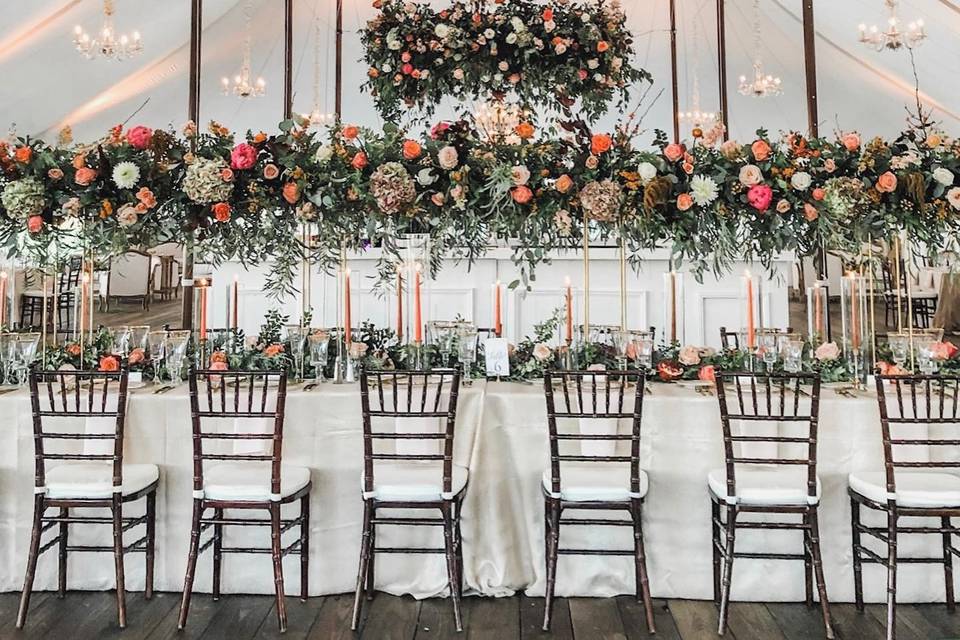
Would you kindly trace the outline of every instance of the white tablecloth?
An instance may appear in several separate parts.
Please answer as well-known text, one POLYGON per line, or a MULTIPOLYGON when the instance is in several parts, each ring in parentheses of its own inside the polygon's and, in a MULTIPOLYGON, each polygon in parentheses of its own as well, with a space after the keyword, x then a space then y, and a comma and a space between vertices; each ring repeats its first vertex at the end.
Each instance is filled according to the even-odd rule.
MULTIPOLYGON (((470 478, 463 516, 466 588, 489 595, 506 595, 522 589, 534 597, 543 593, 543 503, 539 480, 548 460, 545 409, 541 386, 480 382, 461 390, 455 452, 456 462, 470 466, 470 478)), ((652 593, 656 597, 710 599, 712 579, 707 473, 724 463, 717 399, 674 385, 654 385, 644 404, 641 465, 649 472, 650 488, 643 514, 652 593)), ((311 595, 347 592, 354 589, 360 540, 362 444, 358 385, 326 385, 309 392, 290 390, 287 400, 284 446, 285 461, 311 467, 313 480, 310 557, 311 595)), ((160 395, 140 390, 131 396, 124 460, 159 464, 161 475, 158 504, 156 589, 180 591, 188 549, 192 480, 192 456, 188 400, 185 387, 160 395)), ((823 496, 820 514, 822 549, 829 595, 836 601, 852 601, 853 590, 847 474, 851 471, 883 468, 877 403, 871 395, 849 399, 825 388, 821 402, 819 457, 823 496)), ((34 459, 29 400, 23 392, 0 395, 0 592, 20 589, 32 513, 34 459)), ((557 594, 605 596, 635 591, 630 558, 564 556, 559 563, 557 594)), ((803 596, 803 562, 737 559, 732 597, 753 600, 800 600, 803 596)), ((425 598, 446 593, 443 556, 383 556, 377 557, 377 589, 425 598)), ((270 556, 227 556, 224 562, 224 592, 272 593, 270 556)), ((901 566, 897 596, 902 602, 943 600, 943 572, 934 566, 901 566)), ((105 589, 113 587, 113 565, 103 554, 70 554, 69 589, 105 589)), ((628 528, 564 528, 562 546, 632 547, 628 528)), ((795 532, 740 531, 737 550, 762 547, 800 552, 800 535, 795 532)), ((437 528, 402 529, 383 527, 377 541, 384 546, 442 546, 437 528)), ((865 596, 872 601, 884 601, 884 569, 869 564, 865 568, 865 596)), ((56 587, 56 556, 52 551, 41 558, 35 587, 48 590, 56 587)), ((900 546, 903 553, 939 554, 939 536, 915 537, 900 546)), ((143 588, 143 556, 127 555, 127 586, 133 590, 143 588)), ((72 541, 109 541, 108 527, 72 527, 72 541)), ((211 559, 207 553, 199 561, 196 590, 210 590, 211 559)), ((288 593, 299 593, 299 566, 294 557, 285 562, 288 593)), ((243 541, 268 545, 268 531, 243 528, 243 541)))

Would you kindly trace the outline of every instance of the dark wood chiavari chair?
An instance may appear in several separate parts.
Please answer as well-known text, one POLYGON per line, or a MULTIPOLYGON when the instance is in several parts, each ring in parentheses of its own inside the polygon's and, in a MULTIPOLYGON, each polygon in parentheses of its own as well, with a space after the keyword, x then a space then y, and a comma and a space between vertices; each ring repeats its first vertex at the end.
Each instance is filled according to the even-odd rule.
POLYGON ((376 553, 445 554, 456 629, 462 631, 461 603, 463 574, 462 541, 460 529, 461 508, 468 481, 468 469, 453 462, 453 446, 460 378, 459 371, 365 371, 360 379, 363 420, 364 464, 362 491, 364 506, 362 540, 351 629, 356 630, 359 624, 363 595, 372 600, 375 584, 374 564, 376 553), (443 526, 444 548, 377 547, 376 542, 377 526, 443 526), (440 510, 441 518, 378 515, 378 509, 440 510), (404 419, 437 420, 437 431, 416 432, 402 431, 404 419), (403 452, 384 452, 377 442, 410 443, 423 440, 424 449, 403 452), (396 423, 395 429, 385 429, 379 424, 389 419, 396 423), (430 453, 428 448, 442 441, 442 452, 430 453))
POLYGON ((282 558, 291 554, 300 556, 301 600, 308 597, 310 492, 312 487, 309 468, 282 463, 282 448, 287 375, 282 371, 235 371, 191 370, 189 377, 194 456, 194 498, 189 553, 178 625, 181 630, 186 626, 198 556, 213 546, 213 599, 220 597, 222 554, 271 554, 279 630, 284 633, 287 620, 283 584, 282 558), (258 526, 271 528, 270 547, 224 547, 224 529, 233 526, 239 527, 258 526), (229 518, 226 510, 260 510, 269 512, 268 518, 229 518), (298 517, 281 518, 281 506, 300 501, 298 517), (290 545, 282 546, 282 534, 295 528, 299 528, 299 535, 290 545), (222 424, 223 419, 233 420, 234 431, 206 427, 208 423, 222 424), (210 441, 233 445, 231 452, 223 452, 224 447, 204 446, 210 441), (255 421, 273 422, 269 430, 256 430, 255 421), (202 533, 212 528, 212 536, 201 544, 202 533))
MULTIPOLYGON (((55 313, 58 326, 63 327, 69 325, 72 319, 75 291, 79 284, 82 265, 82 259, 78 256, 70 259, 57 276, 57 295, 55 299, 52 293, 46 297, 48 325, 52 327, 55 313)), ((42 290, 27 290, 20 296, 20 327, 27 327, 39 326, 43 317, 43 304, 44 298, 42 290)), ((41 276, 35 276, 38 280, 41 276)))
POLYGON ((123 464, 123 451, 128 371, 124 362, 119 371, 42 371, 34 367, 29 378, 34 433, 36 473, 33 522, 25 577, 16 624, 18 629, 25 625, 39 556, 55 546, 58 551, 58 595, 63 598, 67 585, 67 557, 69 552, 111 552, 114 556, 119 627, 126 627, 124 555, 131 552, 144 552, 146 565, 145 598, 152 598, 154 568, 156 493, 159 477, 158 466, 151 464, 123 464), (95 524, 112 525, 112 543, 108 545, 70 545, 68 536, 70 525, 95 524), (145 498, 145 513, 141 516, 124 516, 124 504, 145 498), (132 543, 124 544, 123 533, 144 524, 145 534, 132 543), (72 514, 79 509, 110 509, 110 516, 72 514), (42 544, 41 539, 48 530, 56 530, 57 536, 42 544), (92 421, 101 421, 111 430, 98 430, 92 421), (81 431, 75 429, 78 420, 85 424, 81 431), (46 515, 47 509, 57 509, 56 515, 46 515), (81 444, 81 451, 68 443, 81 444), (59 461, 52 466, 47 461, 59 461))
POLYGON ((722 350, 734 349, 739 350, 740 346, 739 335, 739 331, 730 331, 724 325, 719 328, 722 350))
POLYGON ((543 630, 549 630, 557 575, 558 555, 634 556, 637 601, 643 601, 649 632, 656 633, 646 565, 641 516, 643 501, 648 489, 647 475, 639 466, 641 418, 645 384, 642 372, 633 371, 549 371, 545 374, 544 385, 548 421, 551 465, 542 475, 545 512, 546 591, 543 630), (629 550, 591 549, 561 549, 559 543, 561 525, 580 526, 628 526, 633 528, 634 548, 629 550), (579 429, 561 429, 561 424, 585 420, 630 420, 630 433, 586 433, 579 429), (630 442, 630 455, 606 455, 583 451, 583 442, 611 442, 614 448, 617 442, 630 442), (562 518, 564 510, 626 510, 631 518, 562 518), (581 446, 574 454, 560 448, 567 443, 581 446))
POLYGON ((947 604, 949 611, 955 610, 952 558, 960 552, 952 543, 952 536, 960 533, 960 528, 952 524, 951 519, 960 517, 960 463, 957 459, 960 443, 956 428, 960 425, 960 376, 932 375, 878 376, 876 380, 884 454, 884 470, 850 473, 848 491, 851 501, 851 519, 856 608, 863 611, 862 564, 879 564, 887 568, 887 638, 893 640, 896 636, 897 563, 943 564, 947 604), (906 534, 941 534, 943 555, 935 557, 901 557, 897 555, 898 536, 906 534), (861 522, 861 507, 885 513, 887 521, 886 526, 869 526, 861 522), (940 526, 918 525, 902 526, 898 520, 905 517, 938 518, 940 526), (863 535, 876 539, 888 549, 885 556, 866 547, 862 542, 863 535), (917 453, 926 448, 927 455, 917 453))
POLYGON ((806 603, 812 607, 814 578, 818 592, 827 638, 834 638, 822 565, 819 537, 818 514, 821 491, 816 471, 820 381, 819 374, 758 374, 731 371, 718 372, 716 382, 724 441, 725 467, 709 473, 708 484, 712 505, 712 536, 715 602, 720 606, 718 634, 723 635, 727 625, 734 558, 804 560, 806 603), (735 551, 735 537, 738 529, 798 530, 803 532, 804 552, 800 554, 735 551), (783 514, 801 515, 801 521, 737 521, 742 513, 783 514), (765 451, 743 452, 744 445, 776 450, 769 454, 765 451), (788 435, 780 435, 779 424, 790 425, 788 435), (776 434, 765 432, 764 425, 776 427, 776 434))

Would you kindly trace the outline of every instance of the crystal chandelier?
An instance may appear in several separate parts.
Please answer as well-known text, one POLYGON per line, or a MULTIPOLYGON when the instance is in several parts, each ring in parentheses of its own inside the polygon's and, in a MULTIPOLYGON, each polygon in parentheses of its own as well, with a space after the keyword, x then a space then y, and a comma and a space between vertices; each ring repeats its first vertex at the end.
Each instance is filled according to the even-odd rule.
POLYGON ((473 119, 478 131, 487 142, 505 142, 509 144, 519 143, 520 139, 515 130, 518 124, 522 122, 526 114, 519 106, 512 104, 507 104, 497 100, 478 105, 474 110, 473 119))
POLYGON ((897 15, 897 0, 885 0, 885 4, 889 12, 886 29, 882 31, 875 25, 868 27, 864 24, 859 24, 859 42, 879 52, 884 49, 897 50, 903 47, 912 48, 920 45, 927 37, 922 18, 908 24, 905 31, 901 27, 900 20, 897 15))
POLYGON ((73 42, 77 51, 81 53, 86 59, 95 59, 98 55, 108 59, 123 60, 136 56, 141 53, 143 49, 140 33, 135 30, 129 38, 126 34, 117 35, 113 24, 114 8, 113 0, 104 0, 103 5, 104 19, 100 30, 93 38, 79 25, 75 25, 73 42))
POLYGON ((693 64, 692 73, 693 79, 692 102, 691 109, 686 111, 681 110, 677 113, 679 121, 690 126, 691 130, 710 128, 717 122, 717 113, 706 111, 701 109, 698 69, 700 36, 699 31, 699 23, 695 21, 694 26, 693 55, 693 64))
POLYGON ((261 77, 257 77, 255 82, 252 77, 251 64, 252 30, 251 31, 253 9, 251 1, 248 0, 245 6, 245 35, 242 58, 241 71, 231 79, 224 76, 221 81, 223 95, 234 95, 241 98, 249 98, 262 96, 265 92, 265 80, 261 77))
POLYGON ((749 79, 744 75, 740 75, 738 93, 747 96, 752 96, 760 98, 775 96, 782 94, 781 78, 768 74, 764 74, 761 56, 761 41, 759 0, 754 0, 753 4, 754 18, 754 53, 753 78, 749 79))
POLYGON ((330 38, 323 38, 322 27, 319 11, 315 15, 315 48, 313 90, 313 107, 310 113, 302 114, 303 119, 307 121, 308 126, 323 127, 336 121, 333 113, 327 112, 322 108, 327 106, 323 98, 322 63, 329 58, 322 55, 321 46, 324 41, 329 46, 330 38))

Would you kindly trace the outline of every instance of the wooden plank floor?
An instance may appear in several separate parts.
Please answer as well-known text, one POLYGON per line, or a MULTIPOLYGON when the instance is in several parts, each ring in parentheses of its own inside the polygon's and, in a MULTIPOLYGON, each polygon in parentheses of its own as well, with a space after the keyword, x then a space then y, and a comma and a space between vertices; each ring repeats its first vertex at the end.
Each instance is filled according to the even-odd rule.
MULTIPOLYGON (((648 637, 642 607, 632 597, 557 599, 551 633, 542 632, 543 599, 520 596, 502 599, 470 597, 464 599, 464 633, 456 634, 449 599, 418 600, 379 593, 366 607, 359 635, 349 631, 353 594, 310 598, 306 603, 288 596, 288 640, 312 639, 431 640, 458 638, 473 640, 635 640, 648 637)), ((225 596, 217 603, 208 594, 195 595, 185 633, 176 632, 179 594, 159 593, 149 602, 139 594, 128 594, 128 626, 123 632, 116 626, 114 593, 110 592, 71 592, 62 600, 49 593, 35 593, 26 628, 17 632, 13 626, 19 596, 14 593, 0 594, 0 639, 113 638, 156 640, 186 638, 245 640, 249 638, 279 638, 272 596, 225 596)), ((792 640, 824 638, 819 610, 801 604, 733 603, 726 640, 792 640)), ((709 601, 657 600, 656 611, 657 637, 663 640, 716 640, 717 611, 709 601)), ((903 605, 898 608, 898 639, 903 640, 928 640, 960 638, 960 612, 950 615, 943 604, 903 605)), ((839 640, 878 640, 884 638, 885 607, 869 604, 865 613, 857 613, 851 604, 832 605, 836 635, 839 640)))

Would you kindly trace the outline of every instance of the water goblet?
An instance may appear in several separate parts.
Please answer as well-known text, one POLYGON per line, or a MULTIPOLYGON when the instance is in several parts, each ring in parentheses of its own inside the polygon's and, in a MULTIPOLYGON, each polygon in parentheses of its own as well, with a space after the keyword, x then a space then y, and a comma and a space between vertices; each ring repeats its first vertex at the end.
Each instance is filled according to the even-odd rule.
POLYGON ((628 330, 616 329, 612 331, 612 339, 616 354, 616 358, 619 370, 624 371, 627 369, 628 354, 630 350, 631 342, 631 335, 628 330))
POLYGON ((473 363, 476 359, 478 329, 471 325, 464 325, 459 329, 458 336, 458 340, 459 358, 463 367, 463 377, 464 385, 468 386, 472 384, 471 370, 473 363))
POLYGON ((786 341, 783 352, 784 356, 784 368, 787 372, 794 373, 799 373, 802 368, 802 358, 804 343, 802 340, 793 339, 786 341))
POLYGON ((285 328, 286 334, 286 338, 290 346, 290 353, 294 361, 294 378, 298 381, 303 380, 303 367, 304 359, 305 339, 309 329, 299 325, 287 325, 285 328))
POLYGON ((165 353, 168 370, 171 380, 176 383, 180 381, 182 368, 187 354, 187 350, 192 332, 188 330, 170 331, 166 343, 165 353))
POLYGON ((111 354, 121 356, 126 356, 129 348, 130 330, 129 326, 117 326, 107 328, 110 336, 111 346, 111 354))
POLYGON ((933 375, 937 370, 937 364, 935 358, 936 343, 932 342, 925 342, 919 346, 917 353, 917 361, 918 367, 922 374, 927 375, 933 375))
POLYGON ((154 376, 153 381, 155 385, 160 382, 160 370, 164 359, 166 346, 167 332, 163 330, 155 331, 149 332, 147 339, 150 360, 153 368, 154 376))
POLYGON ((17 378, 18 384, 22 386, 26 382, 28 369, 35 359, 41 335, 40 333, 22 333, 17 335, 16 339, 17 353, 16 359, 17 363, 17 378))
POLYGON ((910 335, 904 332, 897 332, 888 334, 888 342, 894 363, 898 367, 902 369, 908 358, 910 349, 910 335))
POLYGON ((775 365, 778 359, 777 344, 777 334, 773 332, 763 332, 758 335, 758 347, 757 352, 761 357, 767 372, 772 372, 775 365))
POLYGON ((316 330, 308 336, 308 341, 310 349, 311 361, 315 371, 315 382, 318 384, 325 382, 324 370, 328 363, 329 333, 322 330, 316 330))

